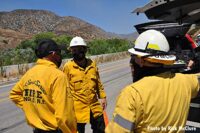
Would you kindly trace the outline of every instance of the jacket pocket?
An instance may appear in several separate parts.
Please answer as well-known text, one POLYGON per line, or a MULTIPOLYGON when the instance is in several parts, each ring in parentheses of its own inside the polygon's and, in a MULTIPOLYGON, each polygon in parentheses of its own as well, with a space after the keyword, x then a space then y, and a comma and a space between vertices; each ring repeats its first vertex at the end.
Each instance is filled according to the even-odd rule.
POLYGON ((82 89, 82 84, 83 80, 82 77, 75 77, 71 79, 73 87, 73 89, 74 91, 78 91, 82 89))

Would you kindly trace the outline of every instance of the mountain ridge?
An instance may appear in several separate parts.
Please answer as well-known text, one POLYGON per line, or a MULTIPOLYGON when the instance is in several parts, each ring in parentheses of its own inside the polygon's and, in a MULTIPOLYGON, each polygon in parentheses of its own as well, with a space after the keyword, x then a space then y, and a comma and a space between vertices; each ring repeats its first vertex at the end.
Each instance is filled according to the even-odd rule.
MULTIPOLYGON (((71 16, 60 16, 50 11, 44 10, 22 9, 16 9, 18 10, 0 12, 0 30, 1 28, 0 37, 0 48, 2 49, 7 47, 5 46, 9 46, 6 48, 12 48, 11 44, 7 44, 4 42, 8 42, 8 43, 12 42, 14 47, 23 40, 29 38, 34 35, 39 33, 46 32, 52 32, 58 35, 60 35, 64 34, 70 36, 82 36, 85 40, 100 39, 119 38, 128 39, 125 36, 117 34, 112 34, 108 32, 107 32, 101 28, 83 20, 79 18, 71 16), (16 33, 16 35, 20 34, 18 41, 14 42, 13 41, 9 41, 9 39, 13 40, 11 36, 9 34, 13 34, 16 33), (5 33, 9 33, 7 34, 3 34, 3 30, 9 30, 9 32, 5 31, 5 33), (6 37, 9 36, 9 38, 6 37), (23 38, 24 35, 24 39, 23 38)), ((17 36, 13 37, 17 39, 17 36)))

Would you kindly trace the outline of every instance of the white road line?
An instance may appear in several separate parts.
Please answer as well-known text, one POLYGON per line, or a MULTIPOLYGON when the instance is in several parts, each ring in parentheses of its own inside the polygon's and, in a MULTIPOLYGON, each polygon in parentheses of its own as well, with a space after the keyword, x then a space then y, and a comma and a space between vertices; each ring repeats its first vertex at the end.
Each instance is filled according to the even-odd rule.
POLYGON ((2 88, 11 86, 17 84, 15 83, 11 83, 13 84, 9 84, 0 86, 0 90, 2 88))
POLYGON ((9 98, 10 97, 6 97, 2 99, 0 99, 0 103, 8 100, 9 98))

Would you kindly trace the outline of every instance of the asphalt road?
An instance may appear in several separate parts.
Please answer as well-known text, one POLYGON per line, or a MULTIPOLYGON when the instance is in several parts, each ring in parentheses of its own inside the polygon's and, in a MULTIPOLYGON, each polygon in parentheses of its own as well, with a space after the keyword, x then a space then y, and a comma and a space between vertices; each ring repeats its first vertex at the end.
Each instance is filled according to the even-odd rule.
MULTIPOLYGON (((106 110, 109 120, 112 118, 112 113, 114 109, 115 103, 116 98, 120 91, 122 89, 126 86, 131 83, 131 77, 129 65, 129 58, 121 60, 118 61, 100 64, 99 67, 100 76, 106 91, 107 95, 108 105, 106 110)), ((0 86, 0 133, 32 133, 32 128, 27 125, 22 110, 18 108, 10 101, 8 97, 10 89, 12 88, 15 83, 11 83, 13 84, 3 85, 5 86, 0 86)), ((89 123, 86 127, 86 133, 91 133, 91 131, 89 123)))

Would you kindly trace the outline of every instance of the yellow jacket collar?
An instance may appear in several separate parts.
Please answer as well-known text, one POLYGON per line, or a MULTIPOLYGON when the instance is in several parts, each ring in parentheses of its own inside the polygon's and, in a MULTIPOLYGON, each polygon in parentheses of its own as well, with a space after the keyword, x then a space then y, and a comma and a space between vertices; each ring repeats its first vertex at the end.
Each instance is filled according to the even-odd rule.
POLYGON ((38 59, 36 63, 38 65, 42 65, 49 66, 57 68, 59 67, 55 66, 57 65, 52 62, 45 59, 38 59))
POLYGON ((78 68, 79 68, 79 67, 74 60, 71 60, 71 61, 73 65, 73 67, 78 68))
MULTIPOLYGON (((92 67, 95 67, 93 62, 91 61, 93 60, 87 59, 87 65, 86 69, 88 69, 92 67)), ((71 60, 72 63, 74 68, 77 68, 84 69, 82 68, 73 60, 71 60)))

